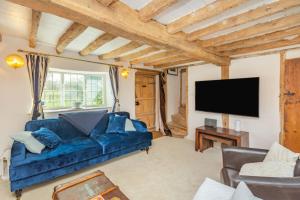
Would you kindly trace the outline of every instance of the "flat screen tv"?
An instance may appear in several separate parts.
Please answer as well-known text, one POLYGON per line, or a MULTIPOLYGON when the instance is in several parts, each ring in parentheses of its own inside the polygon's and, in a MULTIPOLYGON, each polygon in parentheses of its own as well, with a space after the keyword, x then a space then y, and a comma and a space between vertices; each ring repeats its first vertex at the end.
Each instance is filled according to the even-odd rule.
POLYGON ((196 110, 201 111, 220 113, 248 116, 255 117, 259 117, 259 77, 254 77, 252 78, 247 78, 233 79, 223 80, 201 81, 197 81, 195 84, 195 106, 196 110))

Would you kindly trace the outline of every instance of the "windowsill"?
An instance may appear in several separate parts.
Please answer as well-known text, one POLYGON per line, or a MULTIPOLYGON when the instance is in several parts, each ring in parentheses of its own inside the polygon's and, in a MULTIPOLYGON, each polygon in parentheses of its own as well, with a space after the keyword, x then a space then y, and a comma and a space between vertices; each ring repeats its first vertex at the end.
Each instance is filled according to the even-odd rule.
POLYGON ((81 111, 96 110, 101 110, 106 109, 110 110, 112 108, 110 107, 84 107, 82 108, 70 108, 62 109, 48 110, 44 110, 44 112, 45 114, 50 113, 55 113, 70 112, 81 111))

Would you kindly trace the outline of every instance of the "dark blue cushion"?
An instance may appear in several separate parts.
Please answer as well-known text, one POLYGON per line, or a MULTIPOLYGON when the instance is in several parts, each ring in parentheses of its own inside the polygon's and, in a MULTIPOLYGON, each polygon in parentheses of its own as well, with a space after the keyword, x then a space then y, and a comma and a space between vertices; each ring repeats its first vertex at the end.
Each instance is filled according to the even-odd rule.
POLYGON ((106 133, 124 133, 125 131, 125 125, 127 117, 125 116, 114 115, 110 115, 109 117, 109 121, 108 126, 106 130, 106 133))
POLYGON ((61 138, 52 131, 46 128, 42 128, 37 131, 32 132, 32 136, 47 147, 51 149, 56 147, 57 146, 62 142, 61 138))
POLYGON ((103 117, 98 123, 95 128, 91 131, 90 136, 90 137, 95 138, 101 135, 106 133, 107 125, 108 127, 109 118, 109 114, 105 114, 103 117))
POLYGON ((137 132, 148 132, 148 130, 146 124, 144 122, 137 120, 132 120, 132 122, 137 132))

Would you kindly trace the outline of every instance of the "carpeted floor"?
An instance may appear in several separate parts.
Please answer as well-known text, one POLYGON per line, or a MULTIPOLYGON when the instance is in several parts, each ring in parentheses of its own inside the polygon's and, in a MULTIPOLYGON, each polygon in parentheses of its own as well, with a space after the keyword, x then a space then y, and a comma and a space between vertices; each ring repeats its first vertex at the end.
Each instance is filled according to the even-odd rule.
MULTIPOLYGON (((28 189, 23 192, 22 200, 50 200, 51 198, 54 186, 67 182, 76 178, 87 174, 96 170, 101 170, 132 200, 171 200, 176 199, 187 200, 191 200, 199 186, 206 176, 219 181, 219 174, 221 167, 221 153, 219 148, 208 149, 204 153, 194 152, 194 142, 189 140, 166 137, 162 137, 155 140, 148 156, 145 152, 137 152, 87 169, 71 175, 65 176, 54 181, 28 189)), ((9 193, 9 183, 0 181, 0 199, 6 200, 15 199, 13 194, 9 193)))

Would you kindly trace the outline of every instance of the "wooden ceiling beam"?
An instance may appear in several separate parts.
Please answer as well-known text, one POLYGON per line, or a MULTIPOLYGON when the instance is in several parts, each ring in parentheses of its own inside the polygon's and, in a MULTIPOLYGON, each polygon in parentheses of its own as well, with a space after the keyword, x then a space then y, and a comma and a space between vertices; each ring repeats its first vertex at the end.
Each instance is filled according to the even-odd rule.
POLYGON ((289 46, 294 45, 300 44, 300 36, 298 36, 292 39, 283 39, 275 42, 265 43, 267 44, 257 45, 252 47, 248 47, 229 51, 222 52, 226 55, 231 55, 229 56, 244 54, 248 54, 260 51, 264 51, 272 49, 280 48, 289 46))
POLYGON ((94 0, 50 0, 46 1, 38 0, 8 0, 10 1, 42 12, 46 12, 52 14, 77 22, 86 26, 90 26, 111 34, 116 35, 161 49, 175 49, 183 52, 186 56, 218 65, 221 65, 230 63, 230 57, 219 56, 217 52, 209 52, 197 43, 186 41, 186 34, 168 34, 165 26, 153 21, 150 23, 145 23, 140 20, 138 12, 129 7, 125 4, 119 1, 112 4, 109 9, 98 2, 94 0))
POLYGON ((264 5, 252 10, 246 12, 239 15, 234 16, 217 23, 199 30, 193 32, 188 35, 188 40, 192 41, 197 39, 203 36, 207 35, 226 29, 238 26, 258 19, 272 15, 285 10, 288 9, 298 6, 300 6, 300 1, 298 0, 279 0, 279 1, 269 4, 264 5))
POLYGON ((261 35, 280 30, 293 27, 299 25, 300 23, 300 14, 296 14, 289 16, 270 21, 271 22, 262 23, 237 31, 228 34, 202 41, 202 45, 206 47, 211 46, 216 46, 241 40, 247 39, 261 35))
POLYGON ((98 56, 100 60, 111 59, 111 58, 115 58, 121 55, 122 54, 123 54, 138 48, 144 45, 136 42, 129 42, 129 43, 125 45, 110 52, 98 56))
POLYGON ((172 57, 176 55, 176 56, 181 55, 183 55, 175 51, 164 51, 166 52, 162 52, 158 53, 148 56, 140 58, 135 59, 129 62, 132 64, 138 64, 151 62, 167 57, 172 57))
POLYGON ((31 27, 29 39, 29 47, 34 48, 36 47, 37 39, 37 35, 40 21, 41 17, 41 12, 34 10, 32 10, 32 16, 31 27))
POLYGON ((149 62, 144 63, 145 66, 152 66, 159 65, 167 63, 172 62, 180 61, 188 59, 186 56, 182 56, 174 55, 175 56, 163 58, 155 61, 149 62))
POLYGON ((154 47, 149 47, 147 48, 134 53, 132 53, 128 55, 123 56, 115 59, 117 61, 129 61, 133 59, 141 57, 154 52, 155 52, 160 50, 154 47))
POLYGON ((248 0, 218 0, 200 9, 173 22, 166 26, 169 33, 173 34, 178 32, 182 30, 184 28, 188 26, 216 16, 225 11, 238 6, 246 2, 248 0))
POLYGON ((168 8, 170 6, 177 2, 179 0, 152 0, 152 1, 139 11, 139 15, 140 19, 144 22, 148 22, 149 21, 160 13, 164 10, 168 8))
POLYGON ((83 56, 84 56, 88 55, 96 50, 105 44, 111 41, 116 38, 116 36, 108 33, 104 33, 95 40, 92 42, 82 50, 78 53, 83 56))
POLYGON ((97 0, 98 2, 107 7, 116 2, 118 0, 97 0))
POLYGON ((157 65, 154 65, 154 68, 171 68, 173 66, 184 64, 197 61, 196 59, 186 58, 186 59, 178 61, 170 62, 157 65))
POLYGON ((225 51, 242 48, 263 44, 278 40, 283 39, 286 37, 287 37, 300 34, 300 25, 295 27, 294 27, 284 30, 278 31, 263 35, 248 39, 235 42, 219 46, 215 47, 215 50, 220 51, 225 51))
POLYGON ((60 37, 56 46, 56 51, 59 55, 60 54, 64 51, 65 47, 69 44, 75 39, 82 33, 87 29, 87 26, 80 24, 76 22, 74 23, 73 23, 61 37, 60 37))

